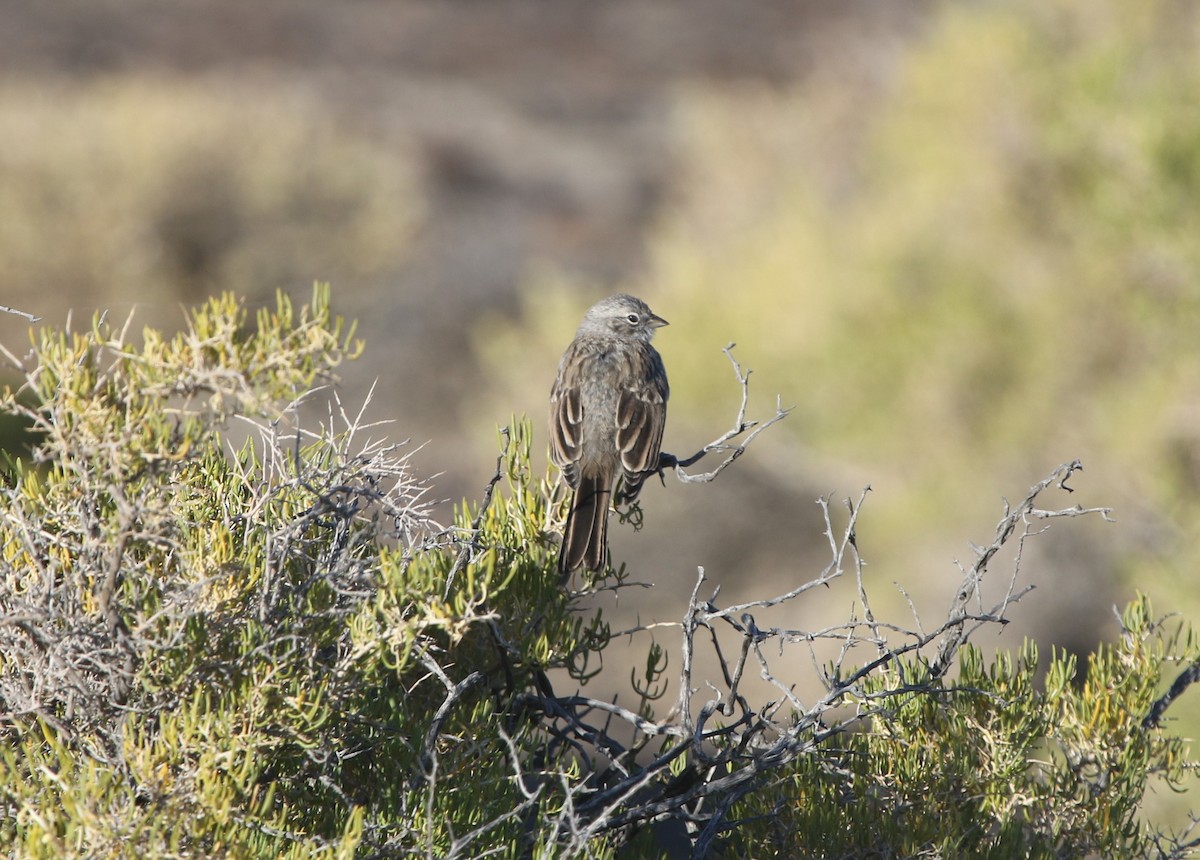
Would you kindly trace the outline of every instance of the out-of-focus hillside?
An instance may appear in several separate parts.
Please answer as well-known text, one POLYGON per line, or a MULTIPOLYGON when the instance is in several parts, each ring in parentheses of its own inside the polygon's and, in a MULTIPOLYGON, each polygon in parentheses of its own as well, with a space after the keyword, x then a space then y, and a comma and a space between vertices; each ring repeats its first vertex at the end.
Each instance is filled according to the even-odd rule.
MULTIPOLYGON (((81 322, 101 308, 123 317, 136 302, 143 321, 170 325, 180 320, 179 304, 225 288, 267 302, 277 286, 304 297, 314 279, 332 281, 340 311, 357 319, 369 346, 365 360, 345 373, 351 400, 362 397, 373 377, 381 377, 375 415, 398 418, 396 433, 432 441, 424 456, 430 471, 443 471, 446 497, 476 492, 488 469, 494 415, 480 428, 465 426, 461 404, 474 400, 483 382, 468 342, 476 320, 489 309, 513 312, 517 287, 532 267, 549 264, 609 285, 633 276, 644 264, 644 233, 675 189, 673 100, 677 87, 726 80, 754 80, 782 86, 829 62, 870 65, 920 22, 922 4, 735 3, 722 0, 550 4, 517 0, 472 4, 425 2, 153 2, 115 0, 56 4, 0 3, 0 121, 6 142, 0 153, 0 252, 5 302, 58 322, 70 307, 81 322)), ((2 318, 0 342, 25 342, 21 320, 2 318)))

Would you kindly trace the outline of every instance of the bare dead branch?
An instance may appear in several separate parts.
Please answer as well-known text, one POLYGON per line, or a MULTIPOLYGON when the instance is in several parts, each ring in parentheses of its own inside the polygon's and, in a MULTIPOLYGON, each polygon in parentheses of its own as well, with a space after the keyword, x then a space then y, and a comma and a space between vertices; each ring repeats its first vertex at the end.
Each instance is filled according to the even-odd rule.
POLYGON ((1174 701, 1180 697, 1190 686, 1200 680, 1200 663, 1193 663, 1178 675, 1167 692, 1155 700, 1142 723, 1142 729, 1148 730, 1159 726, 1166 711, 1174 701))
MULTIPOLYGON (((615 833, 648 821, 674 819, 684 822, 692 834, 693 857, 700 858, 722 831, 729 811, 738 799, 761 785, 768 775, 866 716, 885 713, 898 696, 977 692, 942 686, 941 680, 948 662, 981 625, 1005 625, 1007 612, 1032 588, 1018 581, 1024 541, 1045 529, 1031 527, 1033 521, 1093 514, 1109 519, 1109 509, 1077 507, 1050 511, 1035 506, 1039 493, 1054 485, 1070 490, 1066 481, 1081 465, 1072 461, 1033 487, 1020 506, 1007 506, 991 546, 979 549, 976 563, 968 570, 944 621, 931 627, 923 626, 914 609, 912 629, 878 618, 871 608, 870 589, 857 541, 858 518, 871 488, 846 503, 847 522, 836 531, 828 498, 818 499, 825 521, 830 560, 818 574, 777 596, 719 607, 719 587, 703 597, 707 574, 699 567, 680 626, 682 637, 678 698, 662 720, 650 720, 618 705, 579 696, 555 697, 547 679, 539 707, 555 720, 553 735, 563 744, 591 751, 593 774, 605 774, 609 783, 571 797, 571 820, 562 824, 570 845, 582 834, 615 833), (758 626, 754 613, 787 603, 841 577, 852 564, 861 615, 816 631, 758 626), (826 692, 808 704, 795 693, 793 680, 776 675, 771 650, 791 645, 810 648, 814 665, 825 679, 826 692), (991 560, 1011 540, 1018 541, 1013 571, 1003 596, 994 605, 982 606, 978 586, 991 560), (755 671, 778 691, 778 699, 756 709, 740 692, 744 677, 755 671), (718 685, 695 677, 697 654, 707 641, 721 681, 718 685), (837 643, 840 652, 827 675, 812 649, 820 641, 837 643), (661 753, 644 763, 630 758, 630 752, 653 738, 666 739, 661 753), (885 671, 897 673, 897 680, 882 690, 866 692, 865 683, 885 671), (933 672, 910 659, 939 644, 933 672), (723 630, 736 636, 737 648, 725 649, 717 632, 723 630), (850 716, 834 711, 852 694, 857 705, 850 716), (632 733, 633 745, 615 742, 613 731, 632 733), (588 713, 604 713, 608 718, 599 725, 588 720, 588 713), (872 656, 855 665, 850 662, 870 647, 872 656), (672 767, 683 755, 688 763, 681 771, 672 767), (699 701, 700 689, 710 691, 699 701)), ((747 422, 740 414, 736 430, 747 422)))
POLYGON ((436 759, 436 746, 444 725, 452 709, 468 692, 486 681, 486 676, 483 672, 477 671, 471 673, 457 683, 452 682, 445 674, 438 663, 426 651, 421 654, 422 663, 439 677, 447 690, 445 698, 435 713, 426 733, 419 757, 419 761, 426 774, 433 770, 436 759))
POLYGON ((1096 514, 1107 520, 1111 521, 1111 508, 1085 508, 1078 506, 1058 511, 1037 510, 1035 503, 1039 495, 1053 484, 1069 492, 1074 490, 1066 482, 1077 471, 1082 471, 1084 465, 1077 459, 1060 466, 1046 478, 1031 487, 1026 497, 1015 509, 1006 504, 1006 515, 998 522, 995 539, 986 547, 976 548, 977 556, 975 563, 967 570, 948 613, 950 624, 946 636, 940 644, 938 654, 930 666, 931 677, 939 678, 947 671, 964 639, 964 625, 967 618, 967 606, 974 599, 978 599, 979 586, 992 559, 1011 538, 1019 525, 1025 523, 1028 531, 1028 518, 1048 519, 1096 514))
POLYGON ((744 371, 731 352, 736 344, 730 343, 723 350, 730 361, 742 391, 740 405, 732 428, 689 457, 682 459, 665 452, 660 455, 658 472, 673 467, 680 481, 687 483, 711 482, 721 472, 740 456, 759 434, 788 415, 792 411, 790 407, 785 409, 777 402, 775 415, 763 422, 746 419, 749 395, 749 379, 751 371, 744 371), (684 471, 711 452, 728 452, 724 460, 710 472, 692 475, 684 471), (744 441, 736 446, 728 443, 750 430, 744 441))
POLYGON ((0 312, 4 312, 22 317, 32 323, 40 322, 42 318, 29 313, 6 306, 0 305, 0 312))
POLYGON ((484 494, 477 513, 472 522, 470 534, 461 540, 459 550, 454 563, 446 578, 444 597, 448 597, 457 576, 480 550, 477 541, 480 528, 484 518, 492 503, 496 486, 502 480, 504 463, 511 441, 511 435, 509 427, 502 427, 499 432, 503 441, 501 450, 497 458, 495 471, 484 488, 484 494))

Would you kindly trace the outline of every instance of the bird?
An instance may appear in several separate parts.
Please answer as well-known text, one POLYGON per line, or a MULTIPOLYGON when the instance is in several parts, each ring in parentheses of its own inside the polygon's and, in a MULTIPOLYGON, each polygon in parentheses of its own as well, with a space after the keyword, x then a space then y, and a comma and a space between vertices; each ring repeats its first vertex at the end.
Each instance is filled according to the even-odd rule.
POLYGON ((559 469, 573 492, 558 560, 558 572, 564 577, 581 567, 595 571, 603 568, 608 557, 607 518, 614 491, 618 504, 634 500, 648 475, 658 472, 669 387, 661 356, 650 343, 657 329, 669 324, 638 297, 622 293, 600 300, 587 311, 559 363, 550 398, 549 434, 551 462, 559 469))

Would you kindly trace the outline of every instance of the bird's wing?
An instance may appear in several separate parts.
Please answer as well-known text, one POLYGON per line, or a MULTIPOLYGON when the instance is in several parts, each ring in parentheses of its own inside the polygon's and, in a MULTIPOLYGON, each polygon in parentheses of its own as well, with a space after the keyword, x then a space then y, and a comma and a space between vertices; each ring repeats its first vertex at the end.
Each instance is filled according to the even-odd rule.
POLYGON ((646 475, 657 470, 666 414, 666 403, 669 396, 669 388, 658 352, 651 349, 648 358, 650 373, 643 376, 635 374, 636 382, 622 390, 617 405, 617 446, 624 474, 623 500, 630 500, 636 496, 646 475))
MULTIPOLYGON (((549 421, 550 455, 551 462, 561 470, 570 486, 577 487, 579 477, 578 462, 581 456, 583 411, 579 387, 564 382, 561 368, 552 390, 550 400, 551 404, 549 421)), ((569 354, 563 358, 563 367, 572 359, 569 354)))

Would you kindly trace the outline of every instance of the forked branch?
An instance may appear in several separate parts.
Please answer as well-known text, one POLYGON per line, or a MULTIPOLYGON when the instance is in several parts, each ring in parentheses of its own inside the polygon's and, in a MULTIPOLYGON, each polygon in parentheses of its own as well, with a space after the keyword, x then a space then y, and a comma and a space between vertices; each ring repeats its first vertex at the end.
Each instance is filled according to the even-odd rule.
MULTIPOLYGON (((1032 586, 1019 584, 1023 542, 1044 530, 1043 520, 1097 514, 1110 520, 1109 508, 1040 509, 1039 494, 1055 485, 1070 492, 1067 480, 1083 466, 1072 460, 1032 487, 1020 505, 1006 505, 992 544, 979 549, 944 619, 932 625, 890 623, 873 614, 855 535, 868 490, 846 503, 849 519, 835 530, 828 497, 820 499, 830 554, 823 568, 778 596, 719 606, 720 588, 707 589, 704 569, 699 570, 681 623, 682 643, 678 696, 671 711, 658 720, 582 694, 558 696, 548 684, 535 699, 559 748, 592 751, 585 778, 572 787, 559 821, 565 844, 581 846, 598 833, 632 830, 650 821, 677 820, 690 830, 693 857, 701 858, 729 823, 727 817, 737 800, 758 788, 767 776, 876 714, 887 713, 899 697, 925 693, 945 695, 954 691, 944 686, 945 671, 978 627, 1007 623, 1006 613, 1032 586), (847 571, 855 574, 858 608, 849 618, 818 630, 759 626, 755 614, 790 602, 844 576, 847 571), (1017 546, 1007 590, 990 608, 984 606, 978 586, 998 552, 1010 542, 1017 546), (794 667, 801 661, 783 654, 798 648, 807 653, 825 686, 812 698, 797 689, 794 672, 779 673, 780 666, 794 667), (756 676, 773 686, 776 696, 766 706, 755 706, 742 690, 744 679, 756 676), (937 649, 928 664, 919 656, 937 649), (652 758, 635 755, 658 747, 652 758), (702 675, 698 665, 716 666, 702 675)), ((745 419, 747 376, 734 360, 735 373, 743 387, 743 402, 733 429, 687 461, 669 460, 678 470, 714 450, 732 451, 714 472, 691 480, 709 480, 737 456, 754 434, 736 448, 729 441, 754 426, 756 434, 788 413, 783 410, 759 426, 745 419)))
POLYGON ((739 362, 733 357, 732 350, 736 344, 731 343, 723 349, 731 364, 742 391, 741 401, 733 427, 689 457, 681 459, 672 454, 664 452, 660 456, 658 469, 660 473, 665 469, 674 468, 680 481, 687 483, 710 482, 742 454, 751 442, 762 432, 788 415, 793 407, 783 408, 777 397, 776 414, 765 421, 748 420, 746 416, 748 407, 750 370, 743 370, 739 362), (694 464, 711 452, 726 452, 726 457, 711 471, 700 474, 688 474, 685 469, 694 464), (729 443, 749 431, 742 443, 734 445, 729 443))

